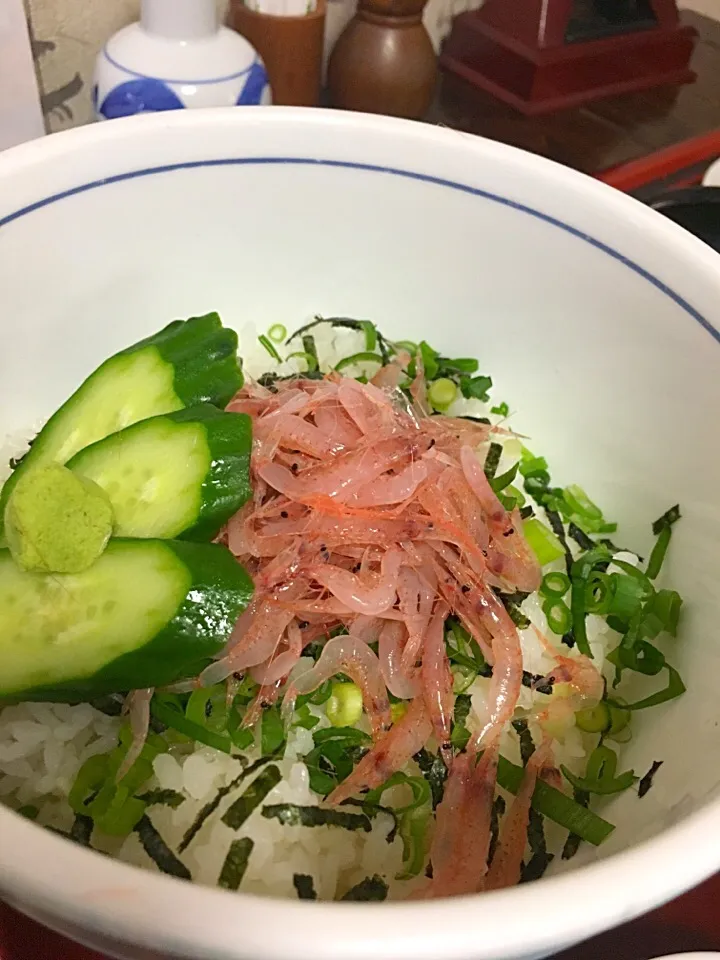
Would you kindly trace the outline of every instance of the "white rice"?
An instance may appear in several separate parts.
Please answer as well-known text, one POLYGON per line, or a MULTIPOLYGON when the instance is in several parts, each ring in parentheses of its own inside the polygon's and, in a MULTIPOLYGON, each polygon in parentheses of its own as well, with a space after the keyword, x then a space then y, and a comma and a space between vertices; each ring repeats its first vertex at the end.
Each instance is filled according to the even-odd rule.
MULTIPOLYGON (((317 806, 319 798, 309 787, 309 773, 302 759, 313 747, 313 732, 298 727, 291 730, 283 758, 278 763, 283 778, 237 832, 224 825, 220 818, 235 797, 230 794, 204 825, 182 856, 195 882, 215 886, 231 842, 240 836, 252 838, 254 845, 241 887, 242 891, 281 897, 297 897, 292 877, 296 874, 312 875, 319 898, 335 900, 361 879, 378 874, 389 884, 389 897, 406 898, 420 880, 399 881, 394 878, 402 871, 402 841, 398 838, 388 842, 392 819, 382 813, 373 819, 370 833, 334 827, 287 826, 262 816, 261 807, 275 802, 317 806)), ((37 807, 37 822, 66 832, 75 820, 66 798, 80 767, 89 757, 110 751, 116 745, 120 719, 108 717, 87 704, 76 705, 27 703, 4 708, 0 714, 0 801, 16 808, 37 807)), ((241 760, 197 744, 196 748, 176 747, 154 759, 154 775, 142 790, 167 789, 181 793, 185 800, 175 810, 167 806, 148 807, 148 815, 167 845, 174 851, 204 805, 241 772, 241 760)), ((257 341, 257 331, 249 326, 240 333, 245 373, 256 378, 268 371, 284 376, 300 372, 306 367, 302 358, 277 364, 257 341)), ((323 327, 313 330, 322 369, 331 367, 341 358, 365 349, 364 335, 356 331, 323 327)), ((566 729, 559 731, 555 749, 555 760, 580 773, 596 739, 580 732, 570 717, 566 729)), ((134 833, 124 840, 102 837, 95 831, 92 844, 128 862, 152 870, 157 869, 134 833)), ((532 628, 520 631, 524 668, 534 674, 548 674, 554 664, 532 628)), ((587 617, 588 638, 596 662, 604 664, 607 653, 620 639, 598 616, 587 617)), ((468 726, 478 723, 487 697, 489 680, 477 679, 468 691, 472 705, 468 726)), ((501 418, 490 413, 490 404, 459 399, 448 412, 453 415, 470 414, 499 422, 501 418)), ((535 627, 551 638, 538 595, 527 597, 521 609, 535 627)), ((0 483, 6 478, 8 458, 24 452, 29 436, 10 437, 0 456, 0 483)), ((505 442, 499 472, 503 472, 520 458, 520 442, 511 436, 505 442)), ((514 763, 520 763, 519 740, 511 728, 503 737, 502 754, 514 763)), ((535 700, 542 702, 543 696, 523 686, 518 707, 521 714, 532 709, 535 700)), ((374 364, 344 371, 355 376, 376 371, 374 364)), ((547 839, 563 842, 566 832, 549 827, 547 839)), ((321 721, 316 730, 329 725, 322 706, 311 708, 321 721)), ((251 762, 260 756, 255 746, 243 758, 251 762)), ((562 646, 561 654, 572 658, 577 652, 562 646)), ((624 553, 621 558, 637 564, 635 555, 624 553)), ((563 570, 562 560, 545 568, 563 570)), ((407 772, 417 775, 418 769, 412 763, 407 772)), ((296 668, 307 669, 307 660, 296 668)), ((530 727, 538 742, 538 730, 530 727)))

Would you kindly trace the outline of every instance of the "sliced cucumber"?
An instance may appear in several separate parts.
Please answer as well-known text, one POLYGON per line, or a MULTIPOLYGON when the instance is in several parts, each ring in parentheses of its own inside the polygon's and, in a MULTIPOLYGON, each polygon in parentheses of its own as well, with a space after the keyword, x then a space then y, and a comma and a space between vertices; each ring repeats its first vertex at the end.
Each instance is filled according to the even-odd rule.
POLYGON ((5 505, 18 476, 31 466, 54 462, 64 464, 81 449, 142 419, 179 410, 198 403, 211 402, 224 407, 244 382, 237 358, 237 334, 233 331, 223 328, 218 314, 213 313, 184 321, 175 321, 158 333, 134 345, 105 361, 47 422, 0 492, 0 538, 5 505))
POLYGON ((2 699, 78 701, 109 693, 169 684, 183 678, 196 676, 225 643, 234 623, 252 595, 252 581, 226 548, 219 545, 152 540, 112 540, 97 562, 80 574, 48 575, 20 571, 7 551, 0 551, 0 691, 2 699))
POLYGON ((210 540, 250 496, 249 468, 252 439, 250 418, 244 414, 222 412, 209 403, 173 413, 144 420, 83 449, 70 460, 67 466, 77 475, 95 482, 106 492, 112 504, 115 521, 115 536, 210 540))

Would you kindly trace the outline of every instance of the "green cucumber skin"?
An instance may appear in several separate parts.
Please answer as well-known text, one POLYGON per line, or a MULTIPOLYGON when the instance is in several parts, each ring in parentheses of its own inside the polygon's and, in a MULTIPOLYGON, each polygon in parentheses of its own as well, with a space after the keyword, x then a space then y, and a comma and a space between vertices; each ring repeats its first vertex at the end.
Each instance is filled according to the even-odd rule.
MULTIPOLYGON (((56 429, 62 429, 62 420, 78 406, 81 410, 86 393, 104 376, 110 374, 123 358, 146 351, 157 356, 172 369, 174 397, 169 397, 147 416, 166 414, 194 404, 209 402, 224 407, 243 384, 243 376, 237 358, 237 333, 223 327, 218 313, 212 313, 204 316, 174 321, 156 334, 131 346, 103 362, 50 418, 35 439, 26 455, 20 460, 0 491, 0 544, 4 538, 4 513, 6 504, 20 471, 34 463, 55 458, 44 456, 46 447, 52 444, 56 429)), ((118 404, 123 400, 119 395, 118 404)))
MULTIPOLYGON (((140 421, 81 450, 67 464, 70 469, 82 475, 87 458, 95 459, 107 448, 110 456, 121 445, 146 430, 148 425, 163 420, 173 423, 189 423, 199 425, 204 432, 210 459, 210 465, 200 487, 200 509, 192 525, 183 530, 168 534, 174 538, 200 542, 212 540, 231 516, 235 514, 251 495, 250 476, 250 461, 252 446, 252 422, 249 415, 222 411, 207 402, 155 418, 140 421)), ((135 530, 131 536, 142 537, 145 533, 135 530)), ((158 449, 158 458, 163 456, 163 449, 158 449)), ((178 464, 178 471, 182 471, 182 464, 178 464)))
MULTIPOLYGON (((248 415, 221 411, 209 406, 203 419, 208 446, 212 459, 211 465, 202 485, 200 514, 195 525, 181 534, 179 539, 199 542, 212 540, 224 525, 249 499, 252 491, 250 481, 250 462, 252 447, 252 420, 248 415)), ((169 418, 179 423, 201 418, 192 415, 192 409, 169 414, 169 418)))
POLYGON ((238 360, 238 337, 235 331, 222 326, 221 318, 216 311, 205 315, 174 321, 157 333, 122 351, 121 356, 149 346, 156 347, 165 361, 175 368, 175 390, 185 407, 205 402, 224 408, 243 385, 244 379, 238 360))
POLYGON ((161 544, 163 548, 173 552, 189 572, 191 582, 184 599, 167 625, 141 648, 117 657, 91 676, 65 681, 56 686, 43 686, 15 693, 11 701, 83 702, 99 696, 136 689, 165 686, 183 679, 195 677, 224 647, 237 619, 249 602, 254 588, 251 578, 225 547, 217 544, 201 544, 178 541, 116 540, 110 544, 133 544, 140 550, 144 544, 161 544))

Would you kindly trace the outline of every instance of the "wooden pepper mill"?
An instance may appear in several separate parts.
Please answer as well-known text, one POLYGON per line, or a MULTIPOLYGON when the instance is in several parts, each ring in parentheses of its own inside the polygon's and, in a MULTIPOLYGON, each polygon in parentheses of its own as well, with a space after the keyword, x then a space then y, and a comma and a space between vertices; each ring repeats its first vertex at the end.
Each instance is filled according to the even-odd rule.
POLYGON ((423 117, 432 101, 437 75, 436 57, 430 39, 422 21, 422 12, 428 0, 359 0, 356 14, 337 41, 328 65, 328 85, 332 105, 341 108, 415 119, 423 117))

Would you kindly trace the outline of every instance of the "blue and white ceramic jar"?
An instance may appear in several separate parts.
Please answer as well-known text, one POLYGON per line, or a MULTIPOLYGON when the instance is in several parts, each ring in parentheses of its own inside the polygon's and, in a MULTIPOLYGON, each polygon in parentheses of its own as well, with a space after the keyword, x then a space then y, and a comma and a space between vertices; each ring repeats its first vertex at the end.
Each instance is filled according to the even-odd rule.
POLYGON ((265 68, 258 54, 245 38, 218 23, 215 0, 142 0, 141 20, 122 29, 110 38, 97 58, 93 94, 97 119, 112 119, 142 112, 153 112, 172 109, 240 105, 265 105, 271 103, 271 93, 265 68))

